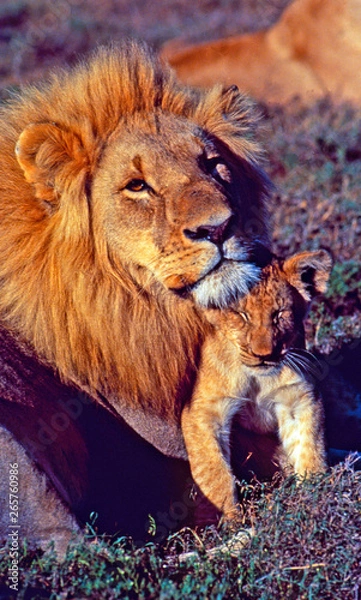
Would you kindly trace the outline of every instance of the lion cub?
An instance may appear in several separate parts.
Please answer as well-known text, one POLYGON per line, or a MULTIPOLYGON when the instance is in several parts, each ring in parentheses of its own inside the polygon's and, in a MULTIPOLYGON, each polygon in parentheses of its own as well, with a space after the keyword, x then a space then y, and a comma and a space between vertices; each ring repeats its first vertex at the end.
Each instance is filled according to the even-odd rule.
POLYGON ((203 347, 200 371, 192 399, 182 412, 182 429, 194 480, 208 499, 229 519, 237 516, 236 489, 230 466, 230 428, 232 419, 237 412, 244 428, 262 433, 277 432, 280 439, 283 454, 295 473, 303 475, 325 469, 325 454, 322 430, 322 406, 305 374, 313 368, 304 345, 303 321, 312 297, 318 293, 325 291, 332 265, 331 256, 324 250, 314 252, 302 252, 284 260, 274 257, 269 265, 263 269, 260 280, 248 294, 225 310, 207 309, 205 313, 213 328, 203 347))

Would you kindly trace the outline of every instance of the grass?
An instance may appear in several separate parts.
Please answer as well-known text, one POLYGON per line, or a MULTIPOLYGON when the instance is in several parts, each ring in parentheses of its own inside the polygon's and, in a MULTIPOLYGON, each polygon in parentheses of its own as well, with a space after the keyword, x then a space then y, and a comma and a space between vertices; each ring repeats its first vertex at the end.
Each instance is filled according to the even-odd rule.
POLYGON ((360 134, 361 112, 347 105, 336 106, 326 101, 322 101, 309 108, 297 110, 295 106, 287 111, 277 108, 268 110, 266 127, 264 133, 264 140, 269 159, 269 172, 278 189, 273 201, 272 210, 274 225, 274 239, 277 250, 288 253, 304 248, 314 249, 321 246, 329 248, 337 261, 352 260, 360 264, 361 252, 360 237, 361 233, 359 192, 361 185, 361 138, 360 134))
MULTIPOLYGON (((241 489, 245 528, 252 531, 250 542, 245 548, 232 548, 232 534, 208 529, 201 534, 186 530, 170 537, 162 546, 151 544, 137 549, 127 537, 113 541, 97 538, 90 525, 85 542, 70 547, 64 561, 59 564, 53 555, 32 551, 24 545, 21 551, 19 597, 28 600, 35 598, 179 599, 310 600, 361 600, 361 471, 354 471, 350 461, 335 467, 325 475, 296 485, 292 479, 271 484, 253 483, 241 489), (228 540, 231 548, 223 547, 228 540)), ((262 134, 267 157, 266 168, 276 186, 270 209, 273 220, 274 249, 284 256, 303 249, 327 248, 332 252, 335 264, 326 297, 314 302, 307 324, 308 343, 311 348, 327 352, 361 335, 361 112, 347 105, 335 106, 326 99, 306 109, 294 104, 288 107, 264 107, 265 125, 262 134)), ((56 6, 47 0, 9 2, 5 0, 0 9, 1 86, 17 86, 25 80, 38 78, 48 67, 74 60, 74 55, 91 49, 95 44, 133 34, 159 46, 165 40, 179 35, 195 41, 251 29, 265 14, 264 0, 242 4, 242 11, 234 11, 240 4, 231 0, 203 0, 196 5, 187 1, 133 2, 63 2, 56 6)), ((0 598, 10 598, 7 583, 10 554, 4 548, 0 553, 0 598)), ((266 3, 273 14, 268 19, 273 19, 282 3, 266 3)))
MULTIPOLYGON (((52 554, 36 553, 23 548, 20 563, 20 588, 19 599, 40 598, 64 599, 68 598, 144 599, 164 600, 241 598, 245 600, 323 600, 358 600, 361 594, 361 471, 354 471, 351 458, 345 464, 336 466, 327 474, 298 483, 292 478, 270 484, 255 483, 242 486, 244 525, 251 533, 248 544, 242 548, 233 545, 230 532, 219 533, 210 528, 199 535, 187 529, 172 536, 161 546, 151 543, 141 548, 135 548, 131 540, 124 538, 109 542, 92 534, 91 529, 86 540, 80 544, 70 546, 63 562, 58 564, 52 554), (230 544, 224 548, 225 540, 230 544)), ((5 584, 8 566, 5 550, 4 557, 0 562, 0 583, 5 584)))
POLYGON ((158 49, 165 41, 180 37, 189 42, 198 42, 217 37, 233 35, 263 27, 276 20, 290 0, 279 0, 272 2, 261 0, 248 0, 241 3, 236 0, 199 0, 196 4, 188 0, 158 0, 154 2, 139 0, 105 0, 101 2, 81 0, 64 0, 55 3, 51 0, 2 0, 0 7, 0 94, 2 86, 17 85, 25 80, 38 79, 47 69, 73 62, 79 55, 89 51, 97 44, 105 44, 110 41, 132 37, 144 39, 158 49))
POLYGON ((314 302, 307 325, 309 347, 327 353, 356 337, 361 337, 361 206, 360 201, 361 179, 361 111, 347 105, 335 106, 326 99, 307 109, 291 106, 286 110, 276 107, 266 109, 266 123, 263 135, 269 161, 268 169, 277 189, 271 203, 275 250, 283 255, 306 249, 312 250, 323 247, 330 251, 334 259, 334 267, 325 298, 314 302))

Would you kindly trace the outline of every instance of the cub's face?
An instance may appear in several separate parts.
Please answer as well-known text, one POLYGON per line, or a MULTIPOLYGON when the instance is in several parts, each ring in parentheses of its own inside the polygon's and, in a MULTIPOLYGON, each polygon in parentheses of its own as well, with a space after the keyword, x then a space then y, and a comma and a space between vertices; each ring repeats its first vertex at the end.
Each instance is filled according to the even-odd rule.
MULTIPOLYGON (((292 366, 292 359, 289 355, 290 349, 302 348, 304 343, 303 320, 306 314, 312 296, 325 291, 332 265, 331 256, 325 251, 321 250, 317 252, 302 252, 285 260, 274 258, 271 263, 263 269, 260 281, 255 285, 247 295, 232 303, 226 311, 214 310, 205 311, 209 321, 229 339, 234 343, 242 363, 250 367, 275 367, 285 360, 292 366)), ((294 362, 300 364, 303 359, 294 357, 294 362)))
POLYGON ((298 337, 303 334, 302 321, 306 312, 306 306, 297 295, 288 282, 283 279, 278 279, 269 272, 263 280, 258 284, 243 298, 232 304, 227 313, 227 319, 223 320, 222 329, 226 334, 237 346, 242 362, 251 367, 269 367, 277 365, 285 356, 290 347, 296 343, 298 337))
POLYGON ((254 258, 257 249, 266 237, 261 200, 255 190, 251 169, 236 163, 234 156, 218 142, 208 137, 201 129, 181 118, 161 113, 142 120, 120 125, 118 130, 113 134, 104 152, 92 184, 93 213, 97 228, 102 232, 101 238, 105 237, 109 253, 115 263, 121 262, 137 276, 154 278, 168 289, 178 293, 192 292, 195 299, 200 305, 225 306, 233 298, 247 291, 258 278, 259 271, 254 258))

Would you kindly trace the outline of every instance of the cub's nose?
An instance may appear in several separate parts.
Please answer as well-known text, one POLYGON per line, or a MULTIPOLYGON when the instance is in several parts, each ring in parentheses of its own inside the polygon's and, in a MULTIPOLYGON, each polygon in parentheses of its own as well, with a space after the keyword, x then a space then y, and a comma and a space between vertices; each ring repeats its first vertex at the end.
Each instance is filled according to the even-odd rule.
POLYGON ((256 353, 253 349, 252 352, 253 356, 258 359, 261 363, 266 363, 268 362, 273 363, 279 363, 282 358, 282 355, 278 348, 265 348, 261 349, 259 348, 256 353))
POLYGON ((204 224, 191 229, 187 228, 183 230, 184 236, 194 241, 203 241, 208 240, 220 247, 227 238, 227 230, 231 217, 229 217, 224 221, 220 224, 204 224))
POLYGON ((258 351, 256 352, 252 351, 252 354, 257 358, 262 361, 265 361, 275 359, 275 357, 273 354, 272 350, 268 351, 261 352, 263 351, 258 351))
POLYGON ((251 341, 251 348, 252 354, 260 360, 263 361, 271 360, 275 358, 275 350, 273 342, 271 333, 267 330, 260 330, 255 332, 252 340, 251 341))

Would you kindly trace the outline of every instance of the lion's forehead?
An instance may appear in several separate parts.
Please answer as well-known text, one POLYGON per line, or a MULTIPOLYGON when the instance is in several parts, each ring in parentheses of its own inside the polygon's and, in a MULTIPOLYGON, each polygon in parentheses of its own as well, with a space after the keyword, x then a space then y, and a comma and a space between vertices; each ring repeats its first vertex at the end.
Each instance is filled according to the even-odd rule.
POLYGON ((120 174, 133 169, 137 166, 144 176, 153 179, 159 180, 165 187, 173 182, 186 182, 197 177, 203 177, 200 161, 206 150, 216 155, 219 153, 213 142, 207 138, 206 133, 193 123, 170 115, 149 115, 131 123, 120 123, 116 131, 112 134, 102 155, 102 164, 103 168, 114 170, 120 174))
POLYGON ((173 158, 181 154, 184 158, 190 155, 199 155, 205 146, 209 146, 212 142, 208 140, 206 134, 197 126, 189 121, 169 115, 160 115, 157 119, 155 115, 149 115, 138 121, 123 123, 121 122, 110 138, 108 144, 113 146, 122 148, 122 152, 133 151, 137 148, 142 148, 146 151, 150 149, 156 154, 172 156, 173 158))
POLYGON ((140 141, 124 138, 110 149, 109 158, 107 162, 107 166, 115 169, 120 173, 124 172, 126 173, 130 170, 138 171, 144 175, 144 177, 160 179, 164 183, 175 180, 180 177, 186 182, 190 180, 197 172, 201 173, 198 164, 198 158, 201 153, 198 148, 188 143, 184 142, 182 147, 177 148, 177 146, 170 147, 160 141, 152 140, 151 138, 140 141), (183 154, 182 150, 187 150, 183 154))

